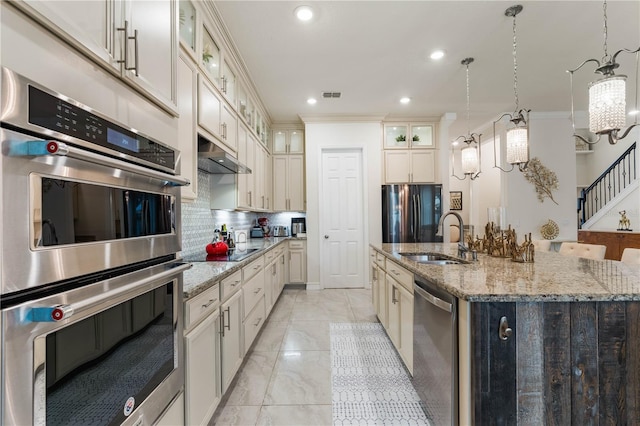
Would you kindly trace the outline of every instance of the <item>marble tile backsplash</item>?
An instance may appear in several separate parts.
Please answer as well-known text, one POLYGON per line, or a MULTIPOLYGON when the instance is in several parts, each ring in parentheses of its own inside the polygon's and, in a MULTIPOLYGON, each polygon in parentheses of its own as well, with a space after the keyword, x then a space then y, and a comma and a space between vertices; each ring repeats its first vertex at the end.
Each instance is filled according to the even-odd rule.
POLYGON ((209 174, 198 170, 198 197, 194 202, 183 202, 181 206, 182 222, 182 257, 189 257, 200 254, 211 240, 215 229, 220 228, 222 224, 226 224, 229 230, 232 226, 234 230, 249 229, 254 225, 257 217, 268 217, 270 226, 277 225, 290 227, 292 217, 306 217, 305 213, 294 212, 272 213, 237 212, 238 211, 210 210, 210 197, 211 191, 209 174))

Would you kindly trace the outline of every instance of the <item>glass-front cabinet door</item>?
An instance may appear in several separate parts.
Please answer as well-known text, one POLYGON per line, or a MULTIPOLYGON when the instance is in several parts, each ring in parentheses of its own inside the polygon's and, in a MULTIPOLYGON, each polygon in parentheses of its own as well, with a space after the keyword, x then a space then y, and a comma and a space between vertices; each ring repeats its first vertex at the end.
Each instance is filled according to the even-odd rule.
POLYGON ((273 142, 272 152, 275 154, 287 154, 287 147, 286 136, 287 132, 284 130, 273 130, 272 144, 273 142))
POLYGON ((222 76, 221 80, 222 84, 222 90, 226 95, 233 105, 235 105, 236 99, 236 76, 233 70, 226 59, 223 62, 222 76))
POLYGON ((384 140, 385 148, 407 148, 409 147, 407 134, 408 135, 409 126, 406 124, 384 124, 385 135, 384 140))
POLYGON ((202 65, 206 72, 219 88, 220 86, 220 58, 221 60, 220 50, 207 28, 203 26, 202 36, 203 40, 202 47, 202 65))
POLYGON ((412 123, 411 128, 411 146, 415 148, 419 148, 423 147, 427 148, 433 148, 434 146, 433 125, 421 124, 413 125, 412 123))
POLYGON ((304 135, 303 131, 299 130, 292 130, 288 132, 290 137, 289 146, 289 153, 296 154, 300 154, 304 153, 304 135))
POLYGON ((195 29, 196 27, 196 12, 194 7, 190 0, 180 0, 179 5, 179 29, 180 41, 191 49, 191 50, 195 52, 196 33, 195 29))
POLYGON ((237 105, 238 113, 245 122, 250 123, 250 120, 248 106, 248 98, 247 93, 242 83, 238 81, 237 86, 237 105))

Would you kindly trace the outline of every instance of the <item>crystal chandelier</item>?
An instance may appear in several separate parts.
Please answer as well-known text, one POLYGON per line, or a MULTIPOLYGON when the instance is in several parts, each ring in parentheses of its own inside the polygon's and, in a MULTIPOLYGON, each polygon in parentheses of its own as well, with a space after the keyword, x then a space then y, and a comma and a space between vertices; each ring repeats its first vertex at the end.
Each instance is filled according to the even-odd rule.
POLYGON ((516 25, 516 17, 524 8, 520 5, 516 5, 506 9, 505 15, 513 18, 513 64, 515 108, 513 114, 505 113, 493 122, 494 143, 494 166, 505 172, 510 172, 517 166, 520 171, 524 171, 528 165, 529 157, 529 132, 528 123, 530 110, 519 107, 519 101, 517 83, 517 48, 516 25), (509 117, 508 121, 511 123, 506 132, 506 160, 511 165, 511 169, 504 169, 498 165, 496 153, 496 134, 495 129, 496 123, 500 122, 505 117, 509 117))
MULTIPOLYGON (((638 54, 640 47, 636 50, 622 49, 617 51, 611 57, 608 53, 607 39, 608 35, 607 18, 607 5, 606 0, 603 3, 604 27, 604 41, 603 45, 604 55, 600 62, 596 59, 588 59, 583 62, 575 69, 566 71, 570 74, 571 94, 571 113, 574 136, 589 144, 594 144, 598 142, 602 135, 607 135, 609 143, 613 144, 627 136, 631 129, 638 125, 636 116, 635 123, 620 133, 621 129, 625 126, 626 102, 626 75, 615 75, 614 70, 619 67, 616 58, 621 52, 636 53, 636 80, 638 75, 638 54), (594 72, 600 74, 604 77, 589 84, 589 130, 597 135, 597 139, 591 141, 576 132, 574 112, 573 79, 573 74, 589 62, 594 62, 598 65, 594 72)), ((638 108, 638 83, 636 82, 636 111, 638 108)))
POLYGON ((467 135, 457 137, 452 145, 451 158, 452 176, 460 180, 464 180, 468 176, 471 180, 475 180, 481 173, 480 158, 480 142, 481 134, 470 133, 470 96, 469 73, 469 64, 473 62, 474 58, 470 57, 462 60, 461 63, 466 66, 466 95, 467 105, 466 109, 467 131, 467 135), (463 177, 459 177, 455 174, 454 163, 454 147, 460 139, 467 145, 461 149, 461 162, 463 177))

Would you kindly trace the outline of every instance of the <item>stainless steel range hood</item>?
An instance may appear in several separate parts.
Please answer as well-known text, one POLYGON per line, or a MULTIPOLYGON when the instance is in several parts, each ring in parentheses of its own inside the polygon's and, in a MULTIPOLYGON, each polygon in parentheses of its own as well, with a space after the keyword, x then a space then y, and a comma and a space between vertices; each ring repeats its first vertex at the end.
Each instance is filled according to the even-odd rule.
POLYGON ((202 136, 198 134, 198 169, 202 170, 211 174, 250 174, 253 172, 247 166, 241 163, 233 156, 214 143, 202 136))

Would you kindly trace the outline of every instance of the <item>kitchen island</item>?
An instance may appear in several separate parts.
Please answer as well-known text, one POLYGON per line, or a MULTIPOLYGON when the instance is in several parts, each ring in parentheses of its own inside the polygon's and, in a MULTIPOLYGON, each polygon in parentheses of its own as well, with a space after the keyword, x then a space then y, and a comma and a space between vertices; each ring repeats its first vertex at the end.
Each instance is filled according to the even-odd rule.
POLYGON ((371 247, 378 253, 457 298, 458 342, 458 396, 460 424, 640 424, 640 267, 613 261, 600 261, 563 256, 552 252, 535 253, 535 263, 516 263, 506 259, 480 254, 477 261, 468 264, 432 265, 416 263, 398 253, 434 252, 456 257, 456 244, 378 244, 371 247), (505 316, 512 333, 504 339, 499 334, 501 320, 505 316))

